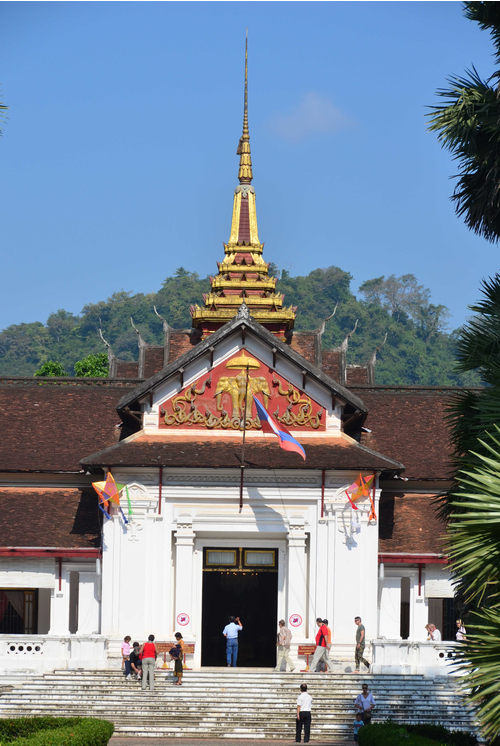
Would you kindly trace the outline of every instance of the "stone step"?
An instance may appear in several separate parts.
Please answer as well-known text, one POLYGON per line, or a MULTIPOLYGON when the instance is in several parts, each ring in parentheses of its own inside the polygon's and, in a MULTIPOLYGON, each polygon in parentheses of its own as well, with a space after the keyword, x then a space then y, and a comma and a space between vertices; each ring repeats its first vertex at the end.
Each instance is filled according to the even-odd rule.
POLYGON ((122 670, 98 671, 55 671, 49 674, 34 676, 0 692, 0 717, 41 714, 46 715, 100 716, 114 721, 116 733, 124 736, 261 739, 280 740, 293 740, 295 703, 300 683, 307 682, 313 697, 313 729, 320 739, 343 741, 351 738, 354 715, 354 698, 359 692, 362 681, 368 683, 378 703, 374 719, 382 721, 390 717, 400 722, 421 722, 438 723, 466 731, 474 731, 473 718, 457 696, 458 680, 452 677, 433 679, 404 675, 384 676, 341 674, 277 673, 269 670, 219 669, 185 672, 183 687, 173 687, 172 671, 163 669, 157 670, 155 677, 155 692, 142 691, 140 681, 125 681, 122 670))

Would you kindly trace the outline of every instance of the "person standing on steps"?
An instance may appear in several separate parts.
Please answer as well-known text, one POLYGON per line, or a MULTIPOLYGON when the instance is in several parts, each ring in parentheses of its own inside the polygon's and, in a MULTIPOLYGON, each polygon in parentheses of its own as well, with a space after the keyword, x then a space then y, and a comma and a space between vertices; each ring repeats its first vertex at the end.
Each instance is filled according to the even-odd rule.
POLYGON ((290 646, 292 635, 290 631, 286 626, 284 620, 279 620, 279 631, 277 637, 277 659, 275 671, 281 671, 281 663, 284 658, 285 662, 285 671, 287 663, 290 667, 290 672, 294 672, 295 668, 289 656, 290 646))
POLYGON ((149 681, 149 687, 150 691, 154 691, 154 680, 156 664, 157 652, 156 644, 154 642, 155 637, 151 634, 148 638, 148 642, 144 643, 139 649, 139 655, 142 655, 142 690, 146 690, 148 679, 149 681))
POLYGON ((370 725, 371 723, 372 712, 376 705, 373 695, 368 692, 368 684, 362 684, 362 693, 358 694, 355 701, 355 707, 360 714, 363 721, 364 725, 370 725))
POLYGON ((178 653, 174 666, 174 674, 177 678, 176 685, 182 685, 183 668, 184 666, 183 662, 184 660, 184 641, 181 633, 175 633, 176 643, 175 647, 178 653))
POLYGON ((222 634, 225 636, 227 641, 226 645, 227 667, 236 667, 238 652, 238 634, 243 628, 240 618, 233 616, 229 617, 229 622, 225 627, 222 634))
POLYGON ((317 666, 320 660, 324 660, 328 668, 328 672, 333 672, 333 665, 328 656, 328 628, 324 624, 322 619, 318 617, 315 622, 319 628, 316 637, 316 649, 313 656, 310 668, 310 672, 315 672, 317 666))
POLYGON ((127 681, 131 681, 131 667, 130 660, 131 644, 130 646, 131 637, 127 635, 124 640, 121 646, 122 658, 122 668, 124 668, 124 674, 127 681))
POLYGON ((360 673, 360 663, 363 663, 369 671, 370 666, 369 662, 364 658, 365 643, 366 645, 365 636, 365 627, 362 625, 360 616, 356 616, 354 619, 355 624, 357 625, 356 636, 355 659, 355 669, 354 673, 360 673))
POLYGON ((307 691, 307 685, 303 683, 300 687, 301 694, 297 698, 296 731, 295 743, 301 743, 302 727, 304 727, 304 743, 308 743, 310 739, 311 716, 312 698, 307 691))
POLYGON ((332 638, 331 630, 328 625, 328 619, 323 619, 323 624, 325 625, 327 632, 327 650, 325 654, 326 659, 330 660, 331 662, 330 655, 330 654, 332 638))

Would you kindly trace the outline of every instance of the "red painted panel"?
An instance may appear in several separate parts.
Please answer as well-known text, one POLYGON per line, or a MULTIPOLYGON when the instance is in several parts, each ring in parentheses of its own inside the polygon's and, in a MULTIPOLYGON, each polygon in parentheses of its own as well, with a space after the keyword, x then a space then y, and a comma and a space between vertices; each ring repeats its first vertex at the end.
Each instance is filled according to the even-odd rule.
POLYGON ((227 361, 201 377, 192 385, 183 389, 179 394, 166 401, 160 407, 159 428, 220 429, 241 430, 243 420, 247 371, 248 366, 247 412, 246 429, 261 429, 253 399, 253 394, 263 403, 266 409, 288 428, 294 430, 311 430, 324 431, 326 427, 326 414, 321 406, 256 358, 241 350, 227 361))

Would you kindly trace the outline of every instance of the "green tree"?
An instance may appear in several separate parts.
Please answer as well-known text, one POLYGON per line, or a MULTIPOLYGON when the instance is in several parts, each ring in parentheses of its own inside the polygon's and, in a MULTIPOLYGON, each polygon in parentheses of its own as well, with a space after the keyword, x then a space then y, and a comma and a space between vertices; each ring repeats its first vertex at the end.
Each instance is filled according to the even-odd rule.
POLYGON ((67 374, 63 367, 59 362, 55 361, 46 361, 36 372, 35 370, 34 376, 49 377, 62 377, 67 375, 67 374))
POLYGON ((74 366, 76 376, 81 377, 107 377, 109 371, 108 358, 106 353, 100 353, 98 354, 91 354, 81 360, 76 362, 74 366))
POLYGON ((463 76, 453 76, 448 79, 449 88, 437 90, 438 95, 445 103, 431 107, 429 130, 438 132, 438 138, 444 147, 449 150, 459 166, 459 176, 452 198, 457 213, 471 230, 492 242, 498 241, 500 234, 500 63, 500 2, 464 2, 464 13, 467 19, 478 22, 481 29, 489 31, 493 40, 495 61, 498 68, 488 80, 483 80, 474 67, 463 76))
MULTIPOLYGON (((496 274, 494 278, 482 282, 483 296, 481 300, 470 308, 475 313, 458 334, 456 343, 457 369, 459 373, 475 372, 483 386, 475 390, 468 389, 455 394, 449 410, 449 421, 454 452, 454 465, 457 476, 463 470, 468 471, 481 465, 481 458, 478 454, 487 455, 489 450, 481 445, 486 432, 492 432, 497 424, 500 424, 500 275, 496 274)), ((453 487, 442 505, 442 512, 446 517, 458 520, 460 496, 463 491, 458 481, 453 487)))

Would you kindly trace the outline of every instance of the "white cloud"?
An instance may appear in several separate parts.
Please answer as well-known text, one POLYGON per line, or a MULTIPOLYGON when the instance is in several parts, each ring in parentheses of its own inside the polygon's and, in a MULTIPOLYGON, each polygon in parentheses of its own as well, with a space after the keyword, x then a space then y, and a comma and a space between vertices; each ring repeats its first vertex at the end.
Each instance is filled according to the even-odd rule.
POLYGON ((342 111, 335 106, 329 98, 310 91, 304 97, 301 103, 285 112, 275 112, 269 123, 270 128, 277 134, 287 140, 295 142, 313 134, 330 134, 352 126, 352 123, 342 111))

